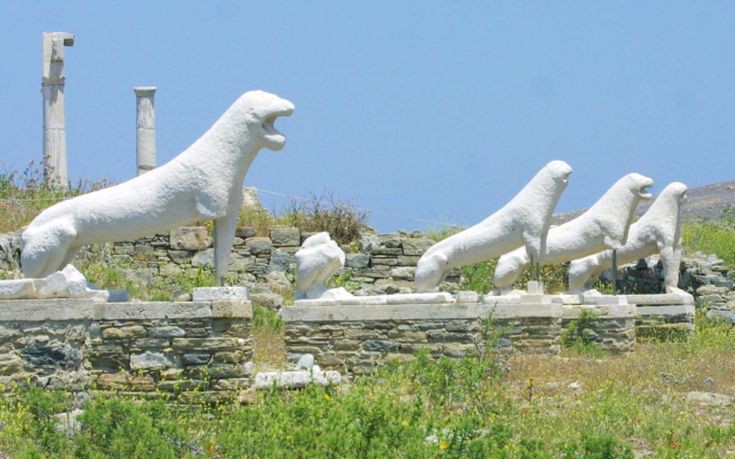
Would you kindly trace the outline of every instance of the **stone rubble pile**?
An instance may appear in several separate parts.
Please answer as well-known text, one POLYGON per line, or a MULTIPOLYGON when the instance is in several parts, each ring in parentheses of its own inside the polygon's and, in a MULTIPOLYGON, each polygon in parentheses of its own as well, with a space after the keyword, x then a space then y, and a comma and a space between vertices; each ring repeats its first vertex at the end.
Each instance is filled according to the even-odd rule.
POLYGON ((341 376, 339 372, 334 370, 323 371, 314 361, 314 356, 311 354, 304 354, 298 361, 294 370, 286 371, 281 371, 261 372, 256 374, 254 383, 255 389, 270 389, 276 387, 278 388, 291 389, 303 388, 311 384, 322 386, 335 386, 341 384, 341 376))
MULTIPOLYGON (((735 325, 735 271, 730 271, 723 260, 714 255, 706 255, 698 252, 693 255, 685 257, 682 261, 679 288, 693 294, 697 299, 698 306, 705 308, 708 317, 714 318, 719 317, 735 325)), ((657 293, 663 292, 663 281, 662 265, 658 257, 649 257, 640 261, 634 266, 625 268, 624 275, 627 290, 636 292, 657 293)))

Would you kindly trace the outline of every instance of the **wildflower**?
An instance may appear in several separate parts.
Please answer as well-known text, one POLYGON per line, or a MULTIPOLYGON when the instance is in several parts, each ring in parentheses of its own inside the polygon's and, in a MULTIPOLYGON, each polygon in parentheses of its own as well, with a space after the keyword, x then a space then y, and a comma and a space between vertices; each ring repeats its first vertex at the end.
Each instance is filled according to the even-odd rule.
POLYGON ((442 450, 446 449, 448 446, 447 442, 444 440, 440 440, 439 444, 439 448, 442 450))
POLYGON ((324 394, 323 397, 324 400, 326 401, 330 400, 331 397, 327 394, 324 394))

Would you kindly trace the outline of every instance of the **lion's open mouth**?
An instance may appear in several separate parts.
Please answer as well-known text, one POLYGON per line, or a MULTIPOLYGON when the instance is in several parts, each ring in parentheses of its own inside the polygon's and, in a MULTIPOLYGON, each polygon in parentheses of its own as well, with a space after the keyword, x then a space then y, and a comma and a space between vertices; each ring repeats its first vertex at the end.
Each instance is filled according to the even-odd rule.
POLYGON ((285 142, 285 137, 274 125, 277 119, 282 116, 290 116, 294 111, 293 107, 289 107, 274 112, 267 116, 263 121, 262 126, 265 136, 269 143, 277 145, 283 145, 285 142))
POLYGON ((649 188, 653 185, 648 184, 650 185, 644 185, 639 188, 639 195, 641 199, 651 199, 653 195, 649 192, 649 188))

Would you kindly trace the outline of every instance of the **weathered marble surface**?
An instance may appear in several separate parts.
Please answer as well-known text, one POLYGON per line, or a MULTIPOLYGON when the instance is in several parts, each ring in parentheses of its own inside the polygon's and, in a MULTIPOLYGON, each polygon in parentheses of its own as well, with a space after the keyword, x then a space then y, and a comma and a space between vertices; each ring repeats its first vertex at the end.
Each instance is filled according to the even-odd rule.
POLYGON ((525 244, 525 249, 518 249, 528 253, 537 261, 545 252, 545 239, 554 209, 567 184, 572 168, 563 161, 552 161, 539 171, 527 185, 505 206, 479 223, 439 242, 428 249, 418 262, 415 278, 417 291, 423 292, 435 289, 450 269, 485 261, 501 255, 525 244))
POLYGON ((316 365, 309 370, 278 371, 270 372, 260 372, 255 375, 254 385, 256 389, 287 388, 291 389, 307 387, 310 383, 321 386, 338 385, 341 383, 341 376, 338 371, 332 370, 323 371, 316 365))
POLYGON ((103 290, 95 290, 88 288, 86 278, 72 265, 67 265, 61 270, 53 273, 43 278, 32 278, 8 280, 0 280, 0 300, 19 299, 73 298, 91 298, 103 302, 108 299, 109 293, 103 290))
MULTIPOLYGON (((667 292, 678 290, 679 270, 681 259, 681 241, 680 224, 681 206, 686 199, 687 186, 678 182, 673 182, 665 188, 642 217, 631 225, 625 245, 617 249, 617 264, 622 265, 636 262, 641 259, 660 252, 664 270, 664 282, 667 292)), ((612 266, 612 250, 607 250, 602 252, 572 261, 569 270, 569 287, 571 291, 590 288, 600 274, 612 266)))
POLYGON ((64 48, 73 46, 75 41, 74 35, 66 32, 44 32, 43 37, 43 67, 42 84, 43 106, 43 153, 44 171, 46 183, 51 187, 64 189, 68 188, 67 155, 64 97, 64 90, 66 77, 64 73, 64 48))
POLYGON ((235 227, 242 198, 242 183, 246 173, 261 148, 279 150, 285 145, 285 137, 273 127, 277 117, 290 115, 295 108, 291 102, 262 91, 250 91, 241 96, 202 137, 174 159, 150 172, 115 186, 64 201, 45 210, 33 220, 23 234, 22 269, 25 277, 42 277, 61 269, 71 261, 84 244, 129 240, 166 231, 198 221, 213 220, 215 227, 214 265, 217 278, 220 282, 227 269, 235 232, 235 227))
POLYGON ((297 299, 311 299, 326 298, 335 299, 352 296, 343 289, 333 289, 329 292, 325 285, 329 278, 345 264, 345 253, 330 237, 328 232, 320 232, 307 238, 295 254, 296 264, 296 276, 297 290, 295 295, 297 299))
MULTIPOLYGON (((647 189, 653 184, 653 179, 632 172, 619 180, 588 210, 577 218, 549 230, 546 242, 546 250, 541 260, 542 264, 559 264, 599 252, 606 249, 620 249, 626 242, 629 228, 636 208, 641 199, 650 199, 647 189)), ((531 261, 529 254, 523 249, 517 249, 500 257, 494 275, 494 286, 499 289, 509 288, 531 261)))
POLYGON ((155 103, 154 99, 157 88, 152 86, 134 87, 134 92, 136 96, 136 143, 137 175, 141 175, 155 168, 157 163, 156 156, 156 135, 155 112, 155 103))

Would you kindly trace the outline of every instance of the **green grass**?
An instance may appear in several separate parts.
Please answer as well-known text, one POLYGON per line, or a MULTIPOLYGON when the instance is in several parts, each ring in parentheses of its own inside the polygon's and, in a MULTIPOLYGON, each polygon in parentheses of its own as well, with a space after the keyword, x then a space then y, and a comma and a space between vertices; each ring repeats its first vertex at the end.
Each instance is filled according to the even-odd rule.
POLYGON ((727 218, 722 221, 703 221, 689 222, 682 225, 682 238, 683 244, 687 253, 693 253, 699 251, 705 254, 714 254, 723 259, 728 266, 735 267, 735 224, 731 219, 727 218))
POLYGON ((0 451, 10 457, 351 457, 461 458, 468 457, 547 458, 629 458, 645 452, 653 457, 724 457, 735 448, 735 427, 732 409, 702 406, 686 402, 685 393, 701 389, 735 396, 735 377, 731 370, 735 357, 731 328, 698 318, 698 335, 685 342, 645 345, 629 356, 599 358, 571 352, 558 360, 540 356, 516 356, 502 364, 492 352, 482 357, 433 361, 421 353, 414 363, 390 366, 369 377, 358 378, 347 388, 310 387, 296 392, 261 392, 253 405, 186 406, 165 402, 132 400, 112 395, 92 399, 80 421, 82 430, 71 438, 56 430, 52 415, 72 406, 68 394, 37 389, 20 389, 0 401, 0 451), (581 389, 568 389, 570 381, 578 381, 581 389), (714 383, 702 382, 710 376, 714 383))

